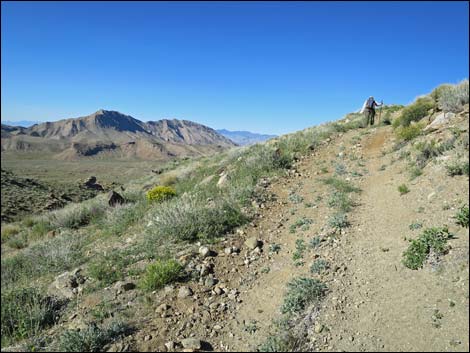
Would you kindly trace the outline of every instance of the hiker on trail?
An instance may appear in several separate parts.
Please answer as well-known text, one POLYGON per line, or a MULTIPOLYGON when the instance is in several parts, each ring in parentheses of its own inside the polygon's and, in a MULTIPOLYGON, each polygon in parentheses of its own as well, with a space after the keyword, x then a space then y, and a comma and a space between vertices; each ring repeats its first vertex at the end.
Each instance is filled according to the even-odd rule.
POLYGON ((366 125, 370 125, 370 126, 374 125, 375 109, 376 106, 382 106, 383 104, 383 100, 380 104, 375 101, 374 97, 370 96, 364 103, 360 113, 365 113, 366 123, 366 125))

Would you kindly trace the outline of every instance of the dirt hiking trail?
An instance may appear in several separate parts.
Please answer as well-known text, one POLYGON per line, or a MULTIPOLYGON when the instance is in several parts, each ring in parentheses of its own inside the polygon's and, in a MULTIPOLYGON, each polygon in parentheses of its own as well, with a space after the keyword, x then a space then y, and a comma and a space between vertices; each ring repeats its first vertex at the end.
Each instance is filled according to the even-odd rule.
MULTIPOLYGON (((391 147, 392 131, 390 127, 371 130, 363 136, 361 142, 349 142, 355 133, 346 133, 297 165, 299 176, 281 181, 271 189, 278 197, 279 203, 268 210, 256 228, 247 229, 247 233, 259 233, 265 243, 264 252, 269 244, 281 244, 282 250, 252 272, 260 276, 246 288, 241 289, 242 302, 234 321, 226 327, 226 338, 221 348, 233 351, 253 350, 266 339, 273 321, 278 318, 287 282, 299 275, 309 276, 309 266, 315 258, 327 259, 330 264, 330 271, 319 277, 329 286, 329 294, 322 307, 320 314, 312 318, 312 325, 320 323, 324 328, 314 338, 311 347, 318 350, 351 351, 468 351, 468 337, 461 335, 468 331, 468 250, 463 245, 468 232, 453 225, 448 213, 442 211, 438 196, 429 200, 428 195, 436 193, 435 180, 432 176, 419 182, 420 189, 401 196, 396 187, 408 180, 400 163, 393 164, 385 151, 391 147), (288 202, 289 191, 294 189, 305 201, 321 194, 324 201, 328 188, 320 181, 326 177, 318 173, 318 162, 344 160, 348 167, 352 164, 344 158, 349 153, 363 161, 364 175, 352 181, 363 190, 357 197, 357 205, 350 214, 351 226, 330 244, 305 255, 305 266, 297 267, 292 259, 296 239, 303 238, 307 242, 313 235, 325 233, 325 220, 331 212, 323 201, 312 208, 299 207, 295 216, 291 216, 292 204, 288 202), (446 223, 458 236, 449 255, 455 260, 436 268, 428 267, 416 272, 404 267, 401 262, 403 252, 409 245, 404 236, 413 235, 408 225, 420 219, 424 226, 440 226, 446 223), (315 221, 304 235, 292 234, 285 225, 298 217, 309 217, 315 221), (263 267, 267 273, 259 274, 263 267)), ((456 196, 469 197, 460 194, 461 186, 458 182, 451 182, 436 191, 450 201, 456 196)))
MULTIPOLYGON (((156 293, 151 302, 162 303, 150 316, 145 309, 135 315, 145 317, 145 326, 128 342, 140 351, 178 350, 177 342, 186 337, 207 343, 199 350, 232 351, 258 351, 268 339, 285 333, 296 334, 289 350, 328 351, 469 351, 468 229, 457 225, 454 217, 460 205, 468 199, 468 176, 448 177, 444 163, 430 163, 417 178, 409 179, 410 160, 401 148, 394 151, 395 137, 391 125, 338 133, 316 146, 307 156, 299 157, 285 176, 262 181, 266 199, 253 201, 256 210, 254 220, 210 248, 218 255, 209 257, 191 257, 201 271, 210 271, 210 277, 201 278, 198 283, 185 283, 192 289, 192 295, 180 297, 174 287, 156 293), (451 251, 440 258, 431 257, 422 269, 412 270, 402 264, 402 255, 409 245, 408 239, 414 239, 426 228, 447 226, 456 237, 450 240, 451 251), (289 282, 300 277, 318 279, 328 287, 325 299, 295 317, 295 325, 283 330, 281 312, 289 282), (354 186, 346 195, 351 204, 347 211, 348 226, 336 227, 333 216, 338 212, 336 187, 332 181, 354 186), (410 188, 408 193, 400 194, 398 187, 404 183, 410 188), (250 240, 259 241, 258 245, 248 246, 250 240)), ((125 349, 125 341, 112 349, 125 349)))

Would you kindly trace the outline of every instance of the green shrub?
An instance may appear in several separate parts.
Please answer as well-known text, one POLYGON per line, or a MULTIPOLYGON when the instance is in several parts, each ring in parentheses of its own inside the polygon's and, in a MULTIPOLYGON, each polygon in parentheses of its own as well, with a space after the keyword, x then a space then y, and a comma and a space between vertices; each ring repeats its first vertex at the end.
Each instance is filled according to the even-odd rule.
POLYGON ((351 201, 346 193, 337 191, 334 191, 331 195, 328 201, 328 206, 337 208, 340 211, 345 212, 349 212, 351 209, 353 205, 352 201, 351 201))
POLYGON ((403 253, 403 264, 408 268, 416 270, 422 267, 431 250, 438 255, 444 254, 447 250, 447 240, 452 238, 454 236, 449 232, 447 227, 440 228, 428 228, 416 239, 410 241, 411 243, 407 250, 403 253))
POLYGON ((168 284, 178 280, 182 275, 183 268, 177 261, 173 260, 158 260, 150 265, 149 264, 144 275, 141 281, 141 287, 144 289, 149 291, 159 289, 163 287, 168 284))
POLYGON ((295 204, 302 203, 304 199, 303 198, 303 197, 295 193, 290 193, 288 197, 289 201, 295 204))
POLYGON ((32 288, 24 288, 4 289, 2 282, 1 301, 1 326, 2 346, 9 344, 16 340, 31 337, 37 334, 43 329, 54 324, 61 305, 58 301, 50 297, 45 297, 38 289, 32 288))
POLYGON ((331 216, 328 220, 328 224, 333 228, 338 229, 342 229, 348 227, 350 224, 348 220, 347 221, 347 216, 346 214, 342 212, 338 212, 331 216))
POLYGON ((330 178, 323 179, 323 181, 326 185, 330 185, 331 186, 339 192, 349 193, 352 192, 360 192, 360 189, 356 187, 349 182, 348 181, 333 177, 328 177, 330 178))
POLYGON ((462 205, 455 217, 456 219, 456 223, 461 226, 464 227, 468 228, 469 226, 469 206, 467 205, 462 205))
POLYGON ((313 249, 319 246, 322 240, 320 236, 317 236, 313 237, 310 241, 309 246, 313 249))
POLYGON ((324 271, 329 268, 329 264, 326 260, 320 259, 318 259, 314 261, 315 262, 311 265, 310 270, 313 274, 314 273, 318 274, 324 271))
POLYGON ((16 249, 22 249, 28 246, 28 239, 26 234, 25 233, 21 233, 13 237, 12 237, 5 243, 10 247, 16 249))
POLYGON ((442 154, 446 151, 454 148, 455 138, 451 139, 441 143, 439 143, 435 140, 433 140, 416 144, 415 147, 420 153, 416 156, 416 165, 420 168, 424 168, 429 160, 442 154))
POLYGON ((64 234, 47 241, 35 244, 13 256, 1 260, 1 279, 2 287, 11 285, 16 282, 23 280, 30 281, 45 274, 57 274, 74 268, 84 262, 86 258, 83 253, 84 239, 71 234, 64 234))
POLYGON ((448 175, 451 176, 462 175, 466 174, 468 177, 469 173, 469 164, 468 160, 463 162, 455 162, 451 164, 446 165, 445 167, 448 175))
POLYGON ((51 224, 50 220, 45 217, 38 217, 38 218, 34 220, 34 224, 32 225, 30 234, 32 238, 37 239, 41 238, 46 235, 49 231, 53 230, 54 226, 51 224))
POLYGON ((411 190, 406 186, 408 185, 403 184, 398 187, 398 191, 400 192, 400 195, 403 195, 409 192, 411 190))
POLYGON ((171 187, 167 186, 157 186, 147 192, 146 196, 148 201, 153 202, 159 202, 170 199, 176 195, 176 191, 171 187))
POLYGON ((116 206, 108 215, 104 223, 104 233, 109 235, 120 236, 126 232, 131 226, 138 223, 142 220, 148 209, 149 205, 146 201, 139 201, 133 204, 125 204, 120 206, 116 206))
POLYGON ((279 244, 270 244, 269 249, 269 253, 274 253, 278 254, 281 249, 281 245, 279 244))
POLYGON ((287 286, 287 290, 281 310, 282 314, 292 314, 299 313, 305 309, 308 305, 319 302, 325 296, 327 289, 326 285, 319 280, 300 277, 302 278, 296 278, 289 282, 287 286))
POLYGON ((409 227, 410 230, 414 230, 422 228, 423 224, 420 222, 414 222, 410 224, 409 227))
POLYGON ((313 220, 309 218, 305 217, 301 217, 303 218, 300 218, 296 221, 290 226, 290 233, 295 233, 296 229, 299 228, 300 228, 305 231, 309 229, 309 225, 313 223, 313 220))
POLYGON ((124 253, 117 251, 111 253, 104 256, 98 258, 92 261, 88 267, 88 271, 91 277, 99 281, 100 281, 100 286, 105 287, 110 285, 118 281, 123 279, 125 275, 125 268, 130 264, 131 260, 130 256, 124 253))
POLYGON ((161 237, 168 237, 175 239, 190 241, 200 239, 213 239, 222 235, 245 223, 247 219, 233 203, 223 200, 216 200, 212 203, 193 197, 181 199, 177 199, 162 206, 156 210, 154 217, 154 225, 146 230, 151 234, 161 237))
POLYGON ((422 175, 423 173, 422 169, 416 166, 412 166, 409 170, 410 175, 410 179, 413 180, 418 177, 422 175))
MULTIPOLYGON (((432 91, 429 96, 433 99, 436 105, 439 105, 439 102, 441 98, 445 91, 453 90, 452 89, 452 85, 450 84, 443 84, 439 86, 432 91)), ((447 94, 447 93, 448 92, 444 93, 447 94)))
POLYGON ((290 332, 285 332, 280 332, 275 335, 269 335, 265 341, 265 342, 261 344, 258 348, 258 352, 290 352, 294 351, 295 342, 298 341, 293 337, 292 337, 290 332))
POLYGON ((20 232, 20 227, 16 225, 12 225, 8 224, 10 225, 2 225, 1 230, 1 243, 3 243, 12 237, 20 232))
POLYGON ((299 260, 303 258, 303 255, 306 249, 305 243, 303 239, 297 239, 296 242, 296 249, 294 253, 293 254, 293 260, 295 261, 299 260))
POLYGON ((417 99, 414 103, 404 108, 399 118, 399 125, 404 126, 404 127, 409 126, 411 122, 416 122, 422 119, 428 114, 429 110, 435 107, 435 103, 432 98, 428 97, 422 97, 417 99))
POLYGON ((168 187, 176 184, 178 180, 177 176, 174 174, 167 174, 163 176, 162 176, 160 180, 161 185, 168 187))
POLYGON ((469 83, 468 78, 456 85, 453 85, 444 89, 439 93, 438 104, 441 109, 445 111, 457 112, 461 111, 464 105, 469 103, 469 83))
POLYGON ((105 214, 106 205, 102 202, 93 199, 92 201, 79 204, 71 205, 63 209, 51 212, 50 221, 53 227, 58 228, 78 229, 102 218, 105 214))
POLYGON ((25 217, 21 222, 23 226, 30 228, 35 224, 35 220, 34 217, 30 216, 26 217, 25 217))
POLYGON ((423 125, 419 123, 418 123, 410 125, 404 126, 397 128, 396 133, 399 138, 404 141, 408 141, 412 140, 420 135, 423 127, 423 125))
POLYGON ((102 351, 104 346, 116 340, 130 332, 130 328, 126 324, 119 322, 112 322, 109 326, 99 327, 93 324, 82 330, 68 330, 62 333, 59 339, 59 351, 66 352, 98 352, 102 351))

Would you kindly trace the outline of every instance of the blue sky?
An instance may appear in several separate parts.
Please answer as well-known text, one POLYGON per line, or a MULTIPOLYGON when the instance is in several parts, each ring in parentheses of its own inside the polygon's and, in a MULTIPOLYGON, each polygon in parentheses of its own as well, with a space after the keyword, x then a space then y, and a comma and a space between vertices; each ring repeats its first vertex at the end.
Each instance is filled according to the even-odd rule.
POLYGON ((282 134, 339 118, 360 107, 367 96, 372 95, 386 103, 406 104, 444 82, 457 82, 468 77, 469 53, 469 2, 176 2, 2 2, 1 54, 1 120, 30 120, 49 121, 87 115, 99 109, 117 110, 145 121, 172 118, 192 120, 216 128, 282 134))

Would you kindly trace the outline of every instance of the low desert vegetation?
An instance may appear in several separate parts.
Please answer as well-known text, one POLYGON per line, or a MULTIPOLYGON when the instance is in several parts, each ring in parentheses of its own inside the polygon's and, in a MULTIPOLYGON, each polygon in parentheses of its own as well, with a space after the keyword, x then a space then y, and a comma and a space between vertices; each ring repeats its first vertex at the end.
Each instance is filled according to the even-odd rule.
POLYGON ((295 233, 297 229, 302 229, 300 230, 305 231, 309 229, 309 225, 313 223, 313 220, 309 218, 305 217, 300 217, 302 218, 297 219, 294 223, 290 225, 290 229, 289 227, 291 233, 295 233))
POLYGON ((431 94, 431 95, 437 102, 438 107, 442 110, 448 112, 456 112, 461 111, 464 105, 469 103, 469 83, 468 78, 455 85, 447 85, 449 84, 442 85, 435 89, 431 94))
POLYGON ((282 314, 297 314, 307 308, 310 304, 317 303, 323 299, 326 293, 327 289, 326 285, 318 280, 304 277, 300 277, 292 280, 287 286, 287 290, 281 310, 282 314))
POLYGON ((148 201, 151 202, 159 202, 167 200, 175 196, 176 192, 174 188, 167 186, 155 186, 155 187, 148 191, 146 195, 148 201))
POLYGON ((469 227, 469 206, 467 205, 462 205, 459 209, 456 215, 455 214, 456 223, 461 226, 467 228, 469 227))
POLYGON ((419 136, 422 132, 424 125, 420 123, 410 124, 412 125, 401 126, 397 127, 396 132, 396 133, 399 138, 400 139, 404 141, 410 141, 414 139, 419 136))
POLYGON ((447 174, 450 176, 465 175, 469 176, 469 161, 455 161, 452 163, 450 163, 445 166, 447 174))
POLYGON ((140 284, 143 289, 150 291, 162 288, 166 285, 178 280, 182 277, 183 269, 181 265, 177 261, 169 259, 171 260, 158 260, 151 264, 147 266, 146 270, 140 284))
POLYGON ((296 248, 293 254, 292 258, 296 263, 297 265, 299 260, 303 259, 304 255, 304 251, 305 252, 307 248, 303 239, 297 239, 296 242, 296 248))
POLYGON ((1 242, 4 243, 4 242, 9 240, 12 236, 16 235, 20 232, 21 228, 17 225, 12 224, 8 225, 2 226, 1 231, 1 242))
POLYGON ((395 128, 399 126, 406 127, 410 126, 411 122, 418 122, 430 113, 428 112, 435 107, 435 103, 432 98, 426 96, 418 98, 414 103, 407 106, 402 110, 401 115, 392 123, 395 128))
POLYGON ((406 184, 401 184, 398 188, 398 190, 401 196, 402 195, 403 195, 409 192, 410 192, 410 190, 406 184))
POLYGON ((1 297, 1 319, 2 323, 1 328, 2 346, 6 345, 18 339, 23 339, 31 337, 37 334, 43 329, 49 327, 54 324, 57 320, 61 306, 61 303, 54 298, 45 296, 37 288, 13 288, 6 290, 2 290, 1 297))
POLYGON ((422 267, 431 251, 438 256, 445 254, 448 249, 447 241, 453 238, 453 234, 450 233, 447 227, 443 227, 439 228, 435 227, 425 229, 422 234, 419 235, 417 239, 410 240, 410 246, 403 254, 403 264, 410 269, 416 270, 422 267))
POLYGON ((315 274, 319 274, 323 272, 329 268, 329 262, 323 259, 318 259, 314 261, 310 268, 310 272, 315 274))
POLYGON ((323 180, 325 184, 330 186, 334 189, 339 192, 347 193, 356 192, 356 193, 360 192, 360 189, 349 182, 345 180, 338 178, 334 177, 330 177, 323 180))
POLYGON ((341 230, 350 226, 350 222, 348 220, 347 216, 348 215, 343 212, 338 212, 329 217, 328 221, 328 225, 333 228, 341 230))
POLYGON ((112 322, 111 324, 104 326, 99 326, 95 324, 89 325, 86 329, 80 330, 67 330, 61 334, 58 345, 59 351, 66 352, 101 352, 104 346, 117 340, 131 331, 131 328, 126 324, 122 322, 112 322))

